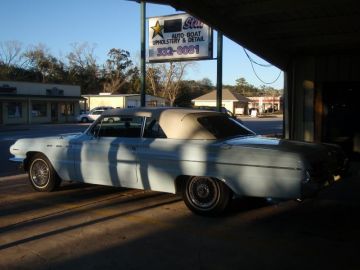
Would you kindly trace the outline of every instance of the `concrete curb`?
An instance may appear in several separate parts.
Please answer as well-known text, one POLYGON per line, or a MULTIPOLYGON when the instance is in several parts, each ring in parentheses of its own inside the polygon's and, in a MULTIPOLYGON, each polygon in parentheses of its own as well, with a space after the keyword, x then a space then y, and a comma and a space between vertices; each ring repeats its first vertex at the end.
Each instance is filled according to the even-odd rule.
POLYGON ((89 123, 46 123, 42 124, 38 124, 22 125, 0 125, 0 133, 3 132, 26 131, 25 130, 37 129, 41 127, 51 127, 62 126, 71 125, 71 126, 75 125, 84 126, 89 125, 89 123))
POLYGON ((30 128, 24 128, 26 127, 22 128, 18 127, 20 128, 6 128, 0 127, 0 132, 8 132, 21 131, 30 130, 30 128))
POLYGON ((246 115, 248 116, 240 116, 237 118, 242 119, 252 119, 267 118, 283 118, 283 117, 282 113, 281 115, 259 115, 255 117, 250 116, 246 115))

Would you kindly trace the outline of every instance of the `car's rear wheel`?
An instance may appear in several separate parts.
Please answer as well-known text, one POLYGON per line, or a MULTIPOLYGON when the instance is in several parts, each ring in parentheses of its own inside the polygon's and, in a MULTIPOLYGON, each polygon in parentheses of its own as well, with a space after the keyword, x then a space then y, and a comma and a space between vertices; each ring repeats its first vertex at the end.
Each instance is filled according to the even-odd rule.
POLYGON ((217 179, 209 177, 193 177, 188 179, 185 186, 185 190, 183 190, 183 198, 185 203, 190 210, 197 214, 208 216, 218 215, 224 211, 228 205, 230 201, 231 197, 231 190, 222 182, 217 179))
POLYGON ((81 120, 81 122, 85 123, 89 122, 88 118, 86 117, 82 117, 81 120))
POLYGON ((61 180, 56 173, 52 166, 50 162, 44 155, 40 154, 35 154, 30 160, 28 173, 30 182, 34 189, 38 191, 50 192, 56 189, 60 184, 61 180))

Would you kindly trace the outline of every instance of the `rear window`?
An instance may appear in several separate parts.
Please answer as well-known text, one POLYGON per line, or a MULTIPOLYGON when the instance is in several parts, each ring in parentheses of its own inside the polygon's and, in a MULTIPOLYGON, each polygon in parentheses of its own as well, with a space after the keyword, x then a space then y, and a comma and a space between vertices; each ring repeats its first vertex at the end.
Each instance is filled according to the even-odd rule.
POLYGON ((220 139, 239 136, 244 136, 255 135, 255 133, 245 127, 235 120, 230 118, 226 116, 218 115, 208 116, 198 118, 198 122, 207 130, 212 134, 213 134, 215 138, 220 139))

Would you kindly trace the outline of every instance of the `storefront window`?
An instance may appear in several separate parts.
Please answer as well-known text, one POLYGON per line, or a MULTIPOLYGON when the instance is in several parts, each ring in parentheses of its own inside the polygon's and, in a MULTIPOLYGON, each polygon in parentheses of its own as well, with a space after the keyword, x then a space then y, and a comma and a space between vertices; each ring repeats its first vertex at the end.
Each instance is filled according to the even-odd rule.
POLYGON ((45 102, 34 102, 32 105, 32 116, 35 117, 46 117, 47 115, 47 103, 45 102))
POLYGON ((8 114, 8 118, 21 118, 22 116, 22 103, 18 102, 11 102, 7 104, 8 114))
POLYGON ((60 111, 62 116, 73 116, 74 114, 74 104, 72 103, 64 103, 60 104, 60 111))
POLYGON ((150 100, 152 101, 147 101, 146 104, 147 107, 157 107, 157 101, 155 100, 150 100))

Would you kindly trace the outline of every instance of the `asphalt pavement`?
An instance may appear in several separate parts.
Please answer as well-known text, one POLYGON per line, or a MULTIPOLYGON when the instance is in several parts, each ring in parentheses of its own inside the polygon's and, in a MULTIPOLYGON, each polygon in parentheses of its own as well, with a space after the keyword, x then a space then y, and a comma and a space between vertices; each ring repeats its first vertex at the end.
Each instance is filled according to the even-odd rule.
POLYGON ((283 134, 283 119, 280 115, 279 117, 253 118, 255 117, 244 117, 240 118, 243 122, 245 126, 246 126, 260 135, 272 135, 276 137, 281 137, 283 134))
POLYGON ((318 197, 301 202, 289 201, 272 204, 260 199, 238 199, 233 202, 228 213, 222 217, 207 218, 194 215, 186 207, 179 196, 157 192, 71 183, 63 183, 59 191, 48 193, 35 192, 30 186, 25 176, 15 176, 0 178, 0 269, 50 269, 57 270, 105 269, 204 270, 260 269, 273 270, 317 270, 321 269, 332 270, 360 270, 359 246, 360 238, 360 196, 360 183, 358 173, 337 183, 320 193, 318 197))

